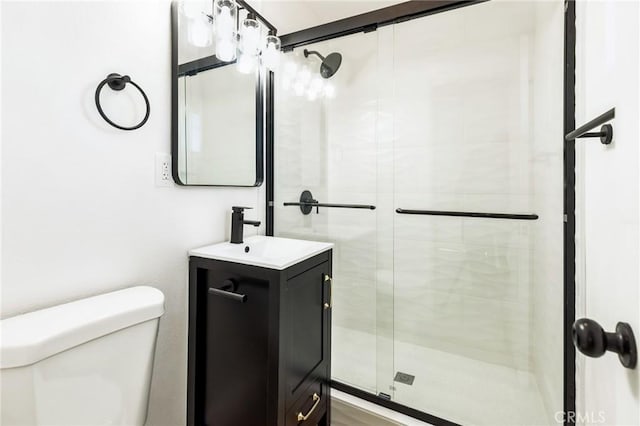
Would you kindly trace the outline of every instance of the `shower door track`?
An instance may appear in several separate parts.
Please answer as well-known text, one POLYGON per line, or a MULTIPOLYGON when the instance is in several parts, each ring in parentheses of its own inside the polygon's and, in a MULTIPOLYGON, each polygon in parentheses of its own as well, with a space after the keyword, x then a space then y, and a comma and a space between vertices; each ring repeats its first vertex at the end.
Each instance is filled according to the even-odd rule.
MULTIPOLYGON (((564 385, 563 396, 564 425, 575 425, 575 416, 567 413, 575 413, 575 349, 571 339, 571 329, 575 317, 575 141, 565 141, 563 136, 564 157, 563 172, 564 189, 563 193, 564 215, 563 243, 564 251, 564 284, 563 297, 564 301, 563 348, 564 385)), ((446 1, 441 0, 425 1, 418 0, 405 2, 281 36, 282 51, 290 51, 297 47, 361 32, 369 32, 381 27, 484 2, 490 0, 446 1)), ((564 85, 563 108, 564 135, 575 128, 575 65, 576 25, 575 0, 565 0, 564 33, 564 85)), ((266 235, 274 236, 274 137, 273 133, 274 111, 274 75, 270 71, 267 76, 266 93, 266 118, 268 131, 266 137, 266 235)), ((432 424, 436 426, 446 426, 457 425, 452 422, 398 403, 340 382, 332 380, 332 387, 360 398, 432 424)))

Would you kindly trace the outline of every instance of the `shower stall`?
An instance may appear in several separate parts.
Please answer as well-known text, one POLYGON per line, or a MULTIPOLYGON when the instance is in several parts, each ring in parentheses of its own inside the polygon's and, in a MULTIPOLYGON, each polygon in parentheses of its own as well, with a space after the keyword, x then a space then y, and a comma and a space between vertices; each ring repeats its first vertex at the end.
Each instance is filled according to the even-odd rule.
POLYGON ((563 139, 564 3, 560 1, 488 1, 379 27, 374 31, 335 37, 293 49, 275 78, 273 221, 275 236, 334 242, 332 378, 340 387, 358 390, 453 423, 487 425, 529 425, 556 424, 555 413, 563 411, 563 139), (321 60, 336 51, 342 57, 337 70, 314 91, 312 82, 302 91, 299 79, 320 76, 321 60), (319 54, 305 55, 304 48, 319 54))

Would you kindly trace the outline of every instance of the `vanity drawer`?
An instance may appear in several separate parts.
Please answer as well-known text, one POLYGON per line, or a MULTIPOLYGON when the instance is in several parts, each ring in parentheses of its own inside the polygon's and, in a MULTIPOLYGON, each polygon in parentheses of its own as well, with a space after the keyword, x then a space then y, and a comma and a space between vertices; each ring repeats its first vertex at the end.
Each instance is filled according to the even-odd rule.
POLYGON ((326 388, 319 380, 310 386, 304 391, 302 396, 292 405, 286 415, 285 426, 312 425, 317 425, 320 419, 325 413, 328 402, 327 397, 324 392, 326 388))

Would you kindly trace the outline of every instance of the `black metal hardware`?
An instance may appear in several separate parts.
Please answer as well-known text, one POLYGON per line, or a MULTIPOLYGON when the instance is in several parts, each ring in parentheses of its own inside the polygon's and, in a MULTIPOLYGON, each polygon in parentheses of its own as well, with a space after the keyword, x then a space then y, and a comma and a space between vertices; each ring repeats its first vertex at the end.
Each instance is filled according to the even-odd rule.
POLYGON ((420 210, 416 210, 397 208, 395 212, 399 214, 422 215, 447 216, 465 217, 486 218, 508 219, 527 220, 534 220, 538 219, 538 215, 534 214, 516 214, 494 213, 469 212, 451 211, 420 210))
POLYGON ((241 303, 245 303, 247 300, 247 295, 243 294, 236 293, 234 292, 238 285, 231 279, 223 281, 223 285, 220 289, 214 288, 209 288, 208 291, 209 294, 223 297, 241 303), (233 291, 226 291, 231 290, 233 291))
POLYGON ((244 220, 244 210, 248 209, 252 209, 251 207, 233 206, 232 209, 232 223, 230 243, 237 244, 243 244, 243 233, 244 225, 251 225, 256 227, 260 226, 261 222, 259 221, 244 220))
POLYGON ((564 137, 568 141, 581 138, 599 137, 602 144, 610 144, 613 139, 613 126, 610 124, 602 124, 615 118, 615 108, 613 108, 569 133, 564 137), (599 132, 588 132, 600 125, 602 125, 599 132))
POLYGON ((331 53, 325 57, 317 51, 311 51, 307 49, 304 49, 303 53, 306 59, 310 55, 315 55, 319 57, 321 61, 320 73, 323 78, 327 79, 333 76, 337 71, 340 67, 342 60, 342 56, 340 53, 336 52, 331 53))
POLYGON ((102 81, 98 85, 95 92, 95 102, 99 113, 104 120, 112 126, 122 130, 134 130, 143 126, 148 120, 150 113, 150 104, 147 96, 141 87, 131 80, 131 78, 127 75, 122 76, 116 73, 111 73, 102 81), (134 126, 128 127, 119 125, 110 120, 106 115, 103 110, 100 103, 100 94, 103 87, 107 84, 112 90, 119 91, 124 89, 127 83, 128 83, 136 87, 143 97, 146 104, 146 113, 141 122, 134 126))
POLYGON ((275 35, 277 31, 276 27, 272 24, 262 15, 244 0, 237 0, 236 3, 242 8, 246 9, 249 14, 254 16, 254 18, 257 17, 269 30, 271 32, 275 35))
POLYGON ((456 423, 447 420, 393 401, 389 394, 380 391, 378 394, 371 393, 341 382, 335 380, 331 380, 331 387, 338 390, 352 395, 378 405, 388 408, 392 410, 415 418, 434 426, 461 426, 456 423))
POLYGON ((617 353, 620 361, 624 367, 631 369, 635 369, 637 362, 637 350, 636 343, 632 329, 628 323, 620 322, 617 323, 615 332, 605 332, 603 328, 595 321, 587 318, 583 318, 575 321, 572 328, 572 339, 575 346, 580 352, 587 356, 596 358, 604 355, 606 351, 611 351, 617 353))
POLYGON ((484 0, 472 0, 460 1, 438 0, 424 1, 419 0, 415 1, 408 1, 324 24, 308 28, 281 36, 282 50, 288 51, 300 46, 361 32, 367 32, 380 27, 417 18, 483 2, 484 0))
MULTIPOLYGON (((576 227, 575 212, 575 140, 567 141, 563 139, 563 210, 564 214, 563 239, 563 367, 563 413, 576 413, 576 349, 572 343, 571 330, 572 325, 575 320, 575 273, 576 269, 575 260, 575 231, 576 227)), ((576 0, 565 0, 564 27, 563 120, 563 135, 575 128, 575 118, 576 46, 576 0)), ((570 425, 575 424, 575 418, 565 414, 564 419, 564 425, 570 425)))
POLYGON ((300 202, 284 202, 283 206, 300 206, 301 212, 305 215, 310 214, 313 208, 316 207, 316 212, 319 213, 319 207, 336 208, 366 209, 373 210, 377 207, 373 205, 353 204, 323 203, 320 203, 314 199, 310 191, 306 190, 301 193, 300 202))

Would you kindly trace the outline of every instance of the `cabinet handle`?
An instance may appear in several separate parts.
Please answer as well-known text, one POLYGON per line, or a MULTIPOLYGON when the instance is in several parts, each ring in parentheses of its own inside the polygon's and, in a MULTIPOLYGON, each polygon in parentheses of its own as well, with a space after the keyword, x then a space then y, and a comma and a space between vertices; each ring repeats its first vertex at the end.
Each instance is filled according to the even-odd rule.
POLYGON ((324 277, 324 282, 329 282, 329 303, 325 302, 324 305, 324 309, 330 309, 332 306, 332 279, 329 275, 325 274, 324 277))
MULTIPOLYGON (((215 295, 223 297, 242 303, 246 302, 247 298, 246 294, 241 294, 223 290, 215 288, 209 288, 208 291, 209 294, 215 295)), ((223 284, 222 288, 226 288, 235 289, 235 282, 232 280, 226 280, 223 284)))
POLYGON ((313 401, 316 401, 306 415, 303 415, 301 411, 298 413, 297 418, 298 422, 305 421, 308 419, 320 403, 320 396, 316 393, 314 393, 312 397, 313 401))

